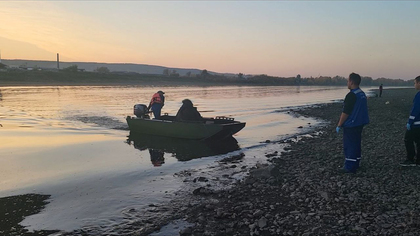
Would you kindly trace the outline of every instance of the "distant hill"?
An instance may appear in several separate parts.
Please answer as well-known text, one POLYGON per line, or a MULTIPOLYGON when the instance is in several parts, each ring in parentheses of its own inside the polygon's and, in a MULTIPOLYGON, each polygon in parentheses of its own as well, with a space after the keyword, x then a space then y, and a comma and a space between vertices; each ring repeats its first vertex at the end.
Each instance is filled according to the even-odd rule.
MULTIPOLYGON (((77 65, 79 69, 83 69, 87 71, 93 71, 100 67, 106 67, 112 72, 133 72, 143 74, 150 74, 161 75, 165 69, 169 69, 171 73, 174 69, 179 75, 183 76, 190 72, 192 76, 196 74, 201 74, 202 70, 197 69, 174 68, 161 66, 140 64, 124 63, 106 63, 84 62, 60 62, 60 69, 62 69, 73 65, 77 65)), ((46 61, 24 60, 16 60, 2 59, 1 62, 6 65, 16 67, 26 67, 31 68, 35 67, 42 68, 47 68, 52 69, 57 68, 57 61, 46 61)), ((216 72, 208 71, 210 74, 230 76, 237 76, 236 74, 230 73, 220 73, 216 72)))

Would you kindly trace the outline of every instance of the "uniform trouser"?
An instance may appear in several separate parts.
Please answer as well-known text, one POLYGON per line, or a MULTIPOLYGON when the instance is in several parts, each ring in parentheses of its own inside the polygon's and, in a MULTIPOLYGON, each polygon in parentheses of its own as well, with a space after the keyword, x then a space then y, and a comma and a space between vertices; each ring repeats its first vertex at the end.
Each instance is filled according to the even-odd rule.
POLYGON ((407 153, 407 159, 413 161, 414 161, 414 157, 416 157, 416 161, 419 165, 420 163, 420 128, 412 128, 411 130, 407 130, 405 134, 404 140, 407 153), (414 142, 416 144, 416 148, 414 144, 414 142), (416 151, 417 148, 417 153, 416 151))
POLYGON ((151 109, 153 113, 155 118, 158 119, 160 119, 161 113, 162 105, 158 103, 154 103, 153 105, 152 103, 151 109))
POLYGON ((360 165, 361 157, 361 138, 363 127, 364 126, 357 126, 359 127, 348 128, 344 128, 343 131, 343 142, 345 159, 344 168, 345 169, 350 172, 356 172, 360 165))

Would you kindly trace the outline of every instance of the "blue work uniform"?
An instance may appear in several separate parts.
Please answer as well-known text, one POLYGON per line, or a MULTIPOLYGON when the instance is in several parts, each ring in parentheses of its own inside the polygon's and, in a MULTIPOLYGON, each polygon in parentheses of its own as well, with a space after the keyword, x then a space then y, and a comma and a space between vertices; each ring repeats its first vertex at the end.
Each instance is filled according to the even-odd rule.
POLYGON ((407 124, 411 127, 411 129, 406 131, 404 139, 406 149, 407 153, 407 160, 412 161, 414 161, 414 157, 416 156, 416 163, 420 165, 420 92, 418 92, 415 97, 413 101, 413 105, 410 114, 407 124), (415 148, 414 143, 416 143, 417 149, 417 155, 415 148))
POLYGON ((368 124, 369 120, 367 104, 367 99, 366 95, 360 88, 356 88, 351 90, 344 101, 343 112, 349 115, 348 117, 342 126, 343 128, 343 143, 344 149, 345 159, 344 170, 354 173, 359 168, 361 159, 361 146, 362 132, 364 125, 368 124), (350 112, 346 110, 346 103, 347 97, 356 97, 353 107, 350 112))

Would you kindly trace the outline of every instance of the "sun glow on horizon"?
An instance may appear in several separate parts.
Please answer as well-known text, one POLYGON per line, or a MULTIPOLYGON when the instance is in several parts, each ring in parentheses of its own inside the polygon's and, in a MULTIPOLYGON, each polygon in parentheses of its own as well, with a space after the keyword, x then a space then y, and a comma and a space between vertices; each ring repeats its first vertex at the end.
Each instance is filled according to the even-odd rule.
POLYGON ((420 59, 420 31, 414 22, 420 22, 420 17, 413 13, 420 9, 420 3, 416 2, 262 2, 65 2, 48 1, 20 2, 0 2, 0 47, 3 59, 55 60, 56 53, 60 53, 60 58, 65 61, 116 63, 131 63, 183 68, 195 68, 227 73, 264 74, 287 77, 292 76, 345 75, 352 71, 374 77, 409 78, 417 74, 417 63, 420 59))

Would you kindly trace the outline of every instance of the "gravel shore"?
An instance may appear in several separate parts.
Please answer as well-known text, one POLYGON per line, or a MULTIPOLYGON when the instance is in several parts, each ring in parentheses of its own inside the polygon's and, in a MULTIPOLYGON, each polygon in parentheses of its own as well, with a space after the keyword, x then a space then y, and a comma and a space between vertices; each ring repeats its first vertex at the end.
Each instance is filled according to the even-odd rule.
POLYGON ((328 121, 327 125, 317 129, 321 133, 315 138, 305 137, 299 142, 290 143, 288 150, 271 159, 274 166, 263 169, 270 172, 270 175, 253 174, 232 189, 203 195, 194 195, 199 204, 191 204, 180 214, 186 216, 187 221, 194 223, 194 226, 181 231, 180 235, 355 235, 420 235, 420 192, 419 187, 420 171, 418 167, 400 167, 399 162, 405 159, 405 149, 403 140, 405 131, 405 126, 415 93, 415 89, 397 89, 393 90, 385 90, 382 98, 369 98, 368 103, 371 122, 363 131, 362 152, 362 166, 356 174, 342 174, 337 171, 344 161, 342 146, 342 134, 337 135, 334 130, 341 111, 342 103, 327 104, 312 108, 292 111, 299 116, 308 116, 315 117, 328 121))

